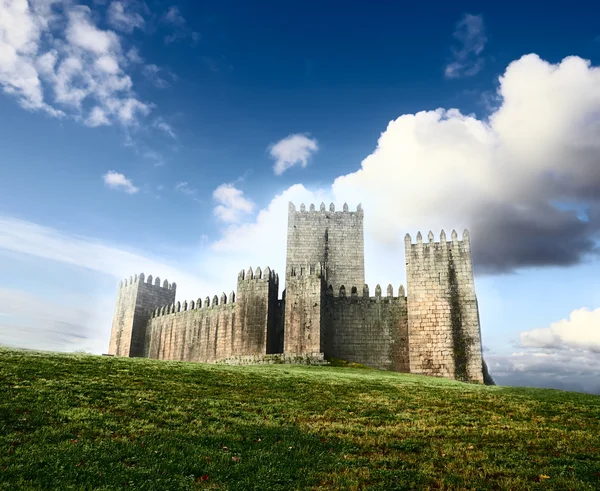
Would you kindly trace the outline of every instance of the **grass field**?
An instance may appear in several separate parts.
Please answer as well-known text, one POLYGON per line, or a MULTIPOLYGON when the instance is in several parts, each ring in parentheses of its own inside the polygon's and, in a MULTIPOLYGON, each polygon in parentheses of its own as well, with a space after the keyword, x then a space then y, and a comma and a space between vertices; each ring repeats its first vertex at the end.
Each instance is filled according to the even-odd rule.
POLYGON ((552 390, 478 386, 427 377, 343 367, 260 366, 237 367, 80 355, 65 355, 0 349, 0 489, 80 490, 97 489, 183 490, 188 489, 271 490, 306 489, 373 490, 434 489, 523 489, 600 490, 600 397, 552 390))

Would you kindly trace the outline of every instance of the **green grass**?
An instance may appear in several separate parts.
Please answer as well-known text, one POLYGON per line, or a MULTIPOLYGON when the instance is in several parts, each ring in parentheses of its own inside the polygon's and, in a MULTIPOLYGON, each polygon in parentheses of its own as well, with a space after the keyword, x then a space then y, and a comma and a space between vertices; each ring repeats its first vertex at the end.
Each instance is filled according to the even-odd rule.
POLYGON ((188 489, 256 490, 325 489, 421 490, 428 489, 523 489, 600 490, 600 397, 552 390, 478 386, 427 377, 344 367, 270 366, 237 367, 80 355, 67 355, 0 349, 0 489, 78 490, 97 489, 183 490, 188 489))

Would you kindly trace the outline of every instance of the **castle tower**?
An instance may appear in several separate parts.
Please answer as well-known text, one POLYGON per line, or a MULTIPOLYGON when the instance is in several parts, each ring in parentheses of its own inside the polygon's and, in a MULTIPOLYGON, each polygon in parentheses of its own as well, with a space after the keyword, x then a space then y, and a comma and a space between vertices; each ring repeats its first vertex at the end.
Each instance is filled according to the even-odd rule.
POLYGON ((176 292, 176 283, 169 284, 167 280, 161 285, 158 276, 154 281, 149 275, 146 282, 143 272, 119 283, 116 306, 113 321, 109 349, 109 354, 121 356, 138 357, 145 356, 144 349, 146 330, 151 311, 158 307, 174 303, 176 292))
POLYGON ((254 272, 251 267, 247 271, 241 270, 238 277, 236 300, 236 307, 233 337, 233 355, 262 355, 272 353, 281 352, 280 341, 281 337, 277 330, 277 316, 279 276, 267 266, 263 272, 259 266, 254 272))
POLYGON ((320 209, 316 210, 314 205, 310 205, 308 211, 303 203, 297 212, 294 204, 290 202, 288 212, 287 252, 286 269, 286 279, 290 268, 299 265, 315 265, 319 263, 323 266, 324 274, 328 284, 332 285, 334 292, 338 292, 342 285, 350 286, 363 285, 365 281, 364 262, 363 211, 360 204, 355 212, 348 211, 348 206, 344 204, 343 210, 336 212, 333 202, 327 210, 324 203, 320 204, 320 209))
POLYGON ((326 334, 325 330, 324 313, 325 305, 324 301, 325 287, 324 272, 320 263, 315 265, 289 266, 286 275, 284 334, 284 341, 283 352, 287 354, 314 354, 324 352, 326 334))
POLYGON ((408 293, 407 299, 410 373, 448 377, 463 381, 483 383, 483 373, 481 339, 478 309, 474 286, 469 235, 465 229, 461 242, 454 230, 450 241, 446 241, 445 231, 441 231, 440 242, 434 242, 434 235, 429 231, 428 241, 424 244, 420 231, 417 235, 417 243, 412 245, 410 235, 405 235, 407 287, 408 293))

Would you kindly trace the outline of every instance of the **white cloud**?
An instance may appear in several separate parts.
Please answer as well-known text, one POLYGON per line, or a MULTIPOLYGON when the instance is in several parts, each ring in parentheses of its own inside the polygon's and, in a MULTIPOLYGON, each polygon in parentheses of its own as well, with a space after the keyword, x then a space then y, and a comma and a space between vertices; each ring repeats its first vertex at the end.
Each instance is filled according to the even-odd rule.
POLYGON ((252 212, 255 206, 253 202, 244 196, 244 192, 230 184, 223 184, 214 190, 213 197, 218 204, 214 209, 215 216, 221 221, 229 223, 237 223, 243 216, 252 212))
POLYGON ((487 41, 482 16, 478 15, 465 14, 461 20, 457 23, 453 36, 461 45, 457 48, 452 48, 452 61, 445 67, 445 76, 448 78, 456 78, 472 76, 476 74, 483 68, 484 60, 481 56, 487 41))
POLYGON ((113 1, 109 6, 107 11, 108 23, 114 28, 126 32, 131 32, 136 28, 143 28, 145 23, 144 18, 139 13, 128 11, 128 9, 132 7, 130 3, 125 4, 119 1, 113 1))
POLYGON ((272 158, 275 160, 274 171, 276 175, 281 175, 288 169, 299 164, 303 168, 307 166, 308 160, 318 149, 318 144, 317 140, 302 134, 292 134, 269 146, 269 152, 272 158))
POLYGON ((105 185, 113 189, 122 190, 129 194, 134 194, 138 192, 139 188, 135 187, 129 179, 122 174, 115 171, 108 171, 103 177, 105 185))
MULTIPOLYGON (((139 100, 134 92, 131 77, 123 70, 127 65, 140 59, 134 47, 123 55, 122 40, 114 31, 102 29, 96 25, 93 13, 89 7, 72 4, 71 0, 32 1, 0 0, 0 85, 6 94, 13 95, 26 110, 42 110, 55 117, 68 116, 90 126, 118 123, 128 126, 137 124, 139 117, 149 114, 152 104, 139 100)), ((113 2, 109 7, 109 18, 118 23, 127 13, 120 2, 113 2)), ((138 19, 129 25, 140 24, 138 19)))
POLYGON ((114 52, 120 50, 120 45, 118 37, 114 32, 98 29, 93 23, 90 16, 91 12, 87 7, 78 6, 72 8, 68 13, 68 22, 66 32, 66 38, 72 45, 91 52, 97 55, 101 55, 114 52))
POLYGON ((548 328, 539 328, 527 331, 521 332, 520 337, 522 347, 547 348, 571 348, 589 350, 593 352, 600 353, 600 308, 593 310, 586 308, 582 308, 571 312, 569 319, 563 319, 553 323, 548 328))

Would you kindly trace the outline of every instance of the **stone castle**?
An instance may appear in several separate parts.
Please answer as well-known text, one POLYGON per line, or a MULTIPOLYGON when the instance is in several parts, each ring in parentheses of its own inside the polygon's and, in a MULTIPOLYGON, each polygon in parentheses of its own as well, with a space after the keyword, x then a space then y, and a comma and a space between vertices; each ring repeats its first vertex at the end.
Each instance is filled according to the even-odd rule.
POLYGON ((238 274, 236 293, 182 303, 175 301, 176 285, 142 273, 120 283, 111 334, 109 355, 203 362, 244 363, 326 363, 325 359, 336 358, 380 369, 444 377, 470 382, 484 383, 484 376, 479 317, 473 277, 469 235, 465 229, 461 241, 454 230, 448 242, 443 230, 437 243, 431 231, 425 243, 419 231, 414 245, 409 234, 405 238, 407 292, 401 284, 395 297, 391 284, 383 295, 378 284, 372 297, 365 282, 363 224, 364 213, 360 204, 356 211, 349 211, 347 204, 338 212, 332 203, 328 210, 322 203, 320 209, 300 207, 299 212, 291 202, 288 213, 287 254, 284 291, 279 299, 279 275, 269 268, 243 271, 238 274))

